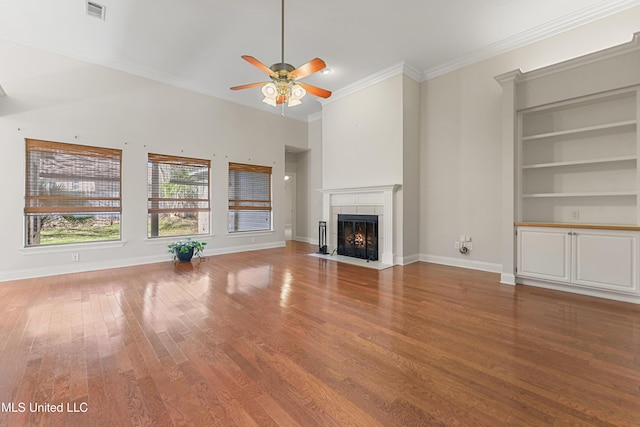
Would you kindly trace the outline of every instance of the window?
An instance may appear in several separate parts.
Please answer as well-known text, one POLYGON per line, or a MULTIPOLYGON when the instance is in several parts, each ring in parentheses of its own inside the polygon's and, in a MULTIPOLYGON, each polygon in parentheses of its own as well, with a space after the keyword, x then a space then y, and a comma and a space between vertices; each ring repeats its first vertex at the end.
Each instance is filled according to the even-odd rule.
POLYGON ((26 139, 26 177, 25 204, 26 246, 33 246, 83 242, 116 240, 120 240, 121 194, 121 150, 26 139))
POLYGON ((228 232, 237 232, 267 230, 271 230, 271 167, 259 166, 235 163, 229 163, 229 191, 228 232))
POLYGON ((209 181, 210 171, 210 160, 205 160, 148 153, 148 237, 158 237, 182 235, 209 234, 210 201, 209 197, 210 191, 209 181))

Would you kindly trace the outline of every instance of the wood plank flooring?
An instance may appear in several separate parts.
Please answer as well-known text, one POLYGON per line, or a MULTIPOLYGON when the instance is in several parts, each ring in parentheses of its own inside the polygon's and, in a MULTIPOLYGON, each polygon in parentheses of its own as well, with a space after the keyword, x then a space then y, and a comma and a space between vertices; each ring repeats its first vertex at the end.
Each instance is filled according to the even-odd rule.
POLYGON ((0 283, 0 426, 49 425, 92 426, 130 425, 169 426, 568 426, 640 426, 640 306, 522 286, 499 285, 498 275, 419 262, 379 271, 308 256, 316 247, 291 241, 286 248, 208 257, 207 262, 187 264, 167 263, 0 283))

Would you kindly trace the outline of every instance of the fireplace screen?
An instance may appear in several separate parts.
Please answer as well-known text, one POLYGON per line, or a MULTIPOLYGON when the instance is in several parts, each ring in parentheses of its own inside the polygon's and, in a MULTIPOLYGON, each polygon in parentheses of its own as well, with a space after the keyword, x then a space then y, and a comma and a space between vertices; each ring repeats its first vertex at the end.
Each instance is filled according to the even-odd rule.
POLYGON ((378 259, 378 215, 352 215, 338 214, 337 234, 338 246, 337 251, 339 255, 347 256, 365 259, 373 261, 378 259))

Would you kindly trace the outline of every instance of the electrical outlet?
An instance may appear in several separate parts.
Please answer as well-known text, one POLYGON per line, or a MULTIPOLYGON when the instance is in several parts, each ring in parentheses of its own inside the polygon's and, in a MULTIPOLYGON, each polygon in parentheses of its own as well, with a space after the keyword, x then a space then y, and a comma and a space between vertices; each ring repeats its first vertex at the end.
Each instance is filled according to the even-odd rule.
POLYGON ((570 216, 571 220, 579 220, 580 218, 580 212, 578 209, 574 209, 570 211, 570 216))
POLYGON ((79 254, 77 253, 73 253, 71 258, 72 262, 78 262, 79 260, 79 254))
POLYGON ((455 242, 454 244, 454 248, 456 249, 460 249, 461 245, 461 242, 455 242))

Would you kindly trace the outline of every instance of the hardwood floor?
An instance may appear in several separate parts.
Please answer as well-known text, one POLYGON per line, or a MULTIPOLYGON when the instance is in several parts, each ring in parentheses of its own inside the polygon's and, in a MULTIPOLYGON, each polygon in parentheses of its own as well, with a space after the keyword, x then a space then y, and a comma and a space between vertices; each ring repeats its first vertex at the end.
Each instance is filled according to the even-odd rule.
POLYGON ((550 425, 640 426, 640 306, 527 287, 499 285, 497 275, 419 262, 380 271, 309 257, 316 247, 291 241, 286 248, 209 257, 205 263, 182 264, 165 263, 4 283, 0 283, 0 425, 66 425, 89 426, 131 425, 310 426, 525 426, 550 425))

